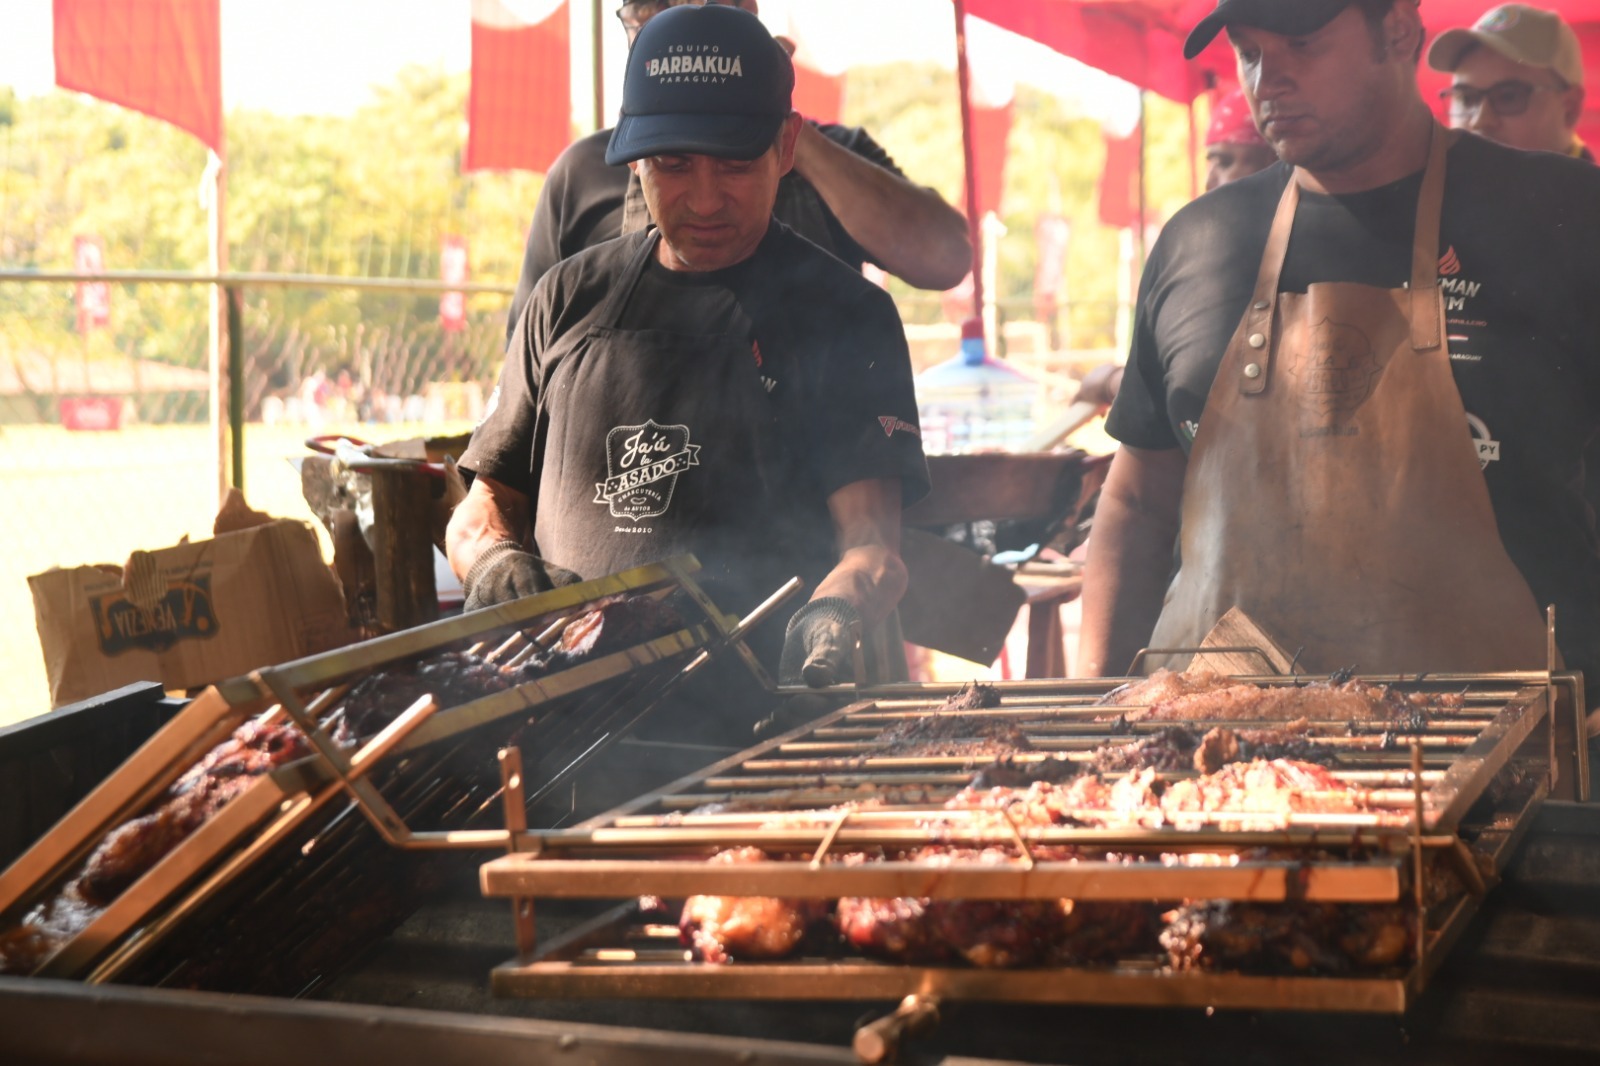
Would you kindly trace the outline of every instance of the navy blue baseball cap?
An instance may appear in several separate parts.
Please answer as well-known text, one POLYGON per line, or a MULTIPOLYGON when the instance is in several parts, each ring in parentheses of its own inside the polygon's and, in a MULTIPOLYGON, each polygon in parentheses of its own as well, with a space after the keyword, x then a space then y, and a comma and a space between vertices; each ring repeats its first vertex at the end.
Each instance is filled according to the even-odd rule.
POLYGON ((790 58, 755 15, 730 5, 676 6, 652 17, 642 28, 628 56, 620 117, 606 149, 606 163, 616 165, 655 155, 696 154, 743 160, 756 159, 770 148, 790 110, 795 75, 790 58))
POLYGON ((1197 24, 1186 40, 1183 52, 1185 59, 1194 59, 1227 25, 1245 26, 1287 36, 1304 36, 1319 30, 1350 5, 1351 0, 1219 0, 1215 9, 1197 24))

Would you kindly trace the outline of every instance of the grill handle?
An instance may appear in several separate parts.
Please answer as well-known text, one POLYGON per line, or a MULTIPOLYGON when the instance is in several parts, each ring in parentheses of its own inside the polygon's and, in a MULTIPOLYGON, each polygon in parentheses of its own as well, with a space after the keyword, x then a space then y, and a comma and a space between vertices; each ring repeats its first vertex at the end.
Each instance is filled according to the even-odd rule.
POLYGON ((905 997, 893 1013, 857 1029, 853 1041, 853 1051, 862 1063, 875 1064, 892 1061, 897 1058, 902 1040, 933 1030, 939 1023, 939 1002, 937 997, 912 994, 905 997))

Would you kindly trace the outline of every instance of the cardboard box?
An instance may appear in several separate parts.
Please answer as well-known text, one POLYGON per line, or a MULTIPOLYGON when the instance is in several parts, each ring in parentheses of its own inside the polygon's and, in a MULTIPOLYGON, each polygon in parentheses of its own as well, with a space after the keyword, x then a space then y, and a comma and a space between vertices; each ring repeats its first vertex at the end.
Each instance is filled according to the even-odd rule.
POLYGON ((349 643, 352 639, 338 582, 323 562, 317 538, 307 524, 276 519, 266 524, 156 551, 135 553, 124 568, 93 566, 51 570, 28 578, 54 707, 137 681, 157 681, 170 689, 190 689, 349 643))

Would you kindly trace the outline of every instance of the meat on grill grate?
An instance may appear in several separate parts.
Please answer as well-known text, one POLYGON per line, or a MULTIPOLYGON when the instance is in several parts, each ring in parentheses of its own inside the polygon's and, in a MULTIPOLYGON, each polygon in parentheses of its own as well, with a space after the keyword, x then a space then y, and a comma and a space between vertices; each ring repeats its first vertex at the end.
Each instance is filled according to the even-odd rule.
MULTIPOLYGON (((723 963, 735 960, 770 960, 784 957, 800 946, 813 922, 827 916, 827 904, 816 901, 788 900, 766 897, 698 895, 687 899, 679 922, 680 938, 704 962, 723 963)), ((758 848, 745 847, 721 851, 708 860, 713 863, 740 864, 768 861, 768 856, 758 848)))
POLYGON ((1233 970, 1272 974, 1324 973, 1336 974, 1389 967, 1407 960, 1415 949, 1415 910, 1403 904, 1344 905, 1308 902, 1265 904, 1230 901, 1203 901, 1184 905, 1166 916, 1167 925, 1160 938, 1174 969, 1233 970))
MULTIPOLYGON (((246 722, 175 781, 152 810, 112 829, 62 890, 32 909, 18 926, 0 929, 0 973, 31 971, 60 945, 87 927, 116 897, 262 775, 312 753, 310 743, 294 724, 256 720, 246 722)), ((554 671, 683 627, 676 610, 644 594, 601 600, 571 621, 554 650, 509 674, 481 658, 464 652, 446 652, 369 675, 356 684, 322 722, 334 743, 347 749, 381 730, 424 695, 432 696, 440 710, 458 706, 554 671)))
POLYGON ((1032 743, 1014 720, 961 713, 1000 707, 1001 700, 998 688, 974 683, 968 684, 929 713, 899 722, 883 730, 876 739, 875 755, 897 757, 993 757, 1033 749, 1032 743))
POLYGON ((1147 678, 1116 688, 1096 702, 1101 706, 1129 708, 1119 716, 1129 722, 1146 721, 1263 720, 1292 721, 1301 719, 1346 722, 1382 722, 1399 729, 1417 729, 1425 725, 1429 711, 1460 708, 1464 700, 1457 694, 1404 693, 1389 686, 1376 686, 1357 680, 1332 680, 1285 686, 1261 686, 1202 669, 1189 674, 1160 669, 1147 678))

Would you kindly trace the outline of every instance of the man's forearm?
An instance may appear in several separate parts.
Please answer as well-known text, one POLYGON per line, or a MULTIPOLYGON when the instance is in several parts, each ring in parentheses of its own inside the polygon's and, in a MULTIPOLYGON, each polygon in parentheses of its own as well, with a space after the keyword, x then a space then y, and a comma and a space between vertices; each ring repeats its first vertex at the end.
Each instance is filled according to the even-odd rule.
POLYGON ((499 542, 509 540, 526 545, 528 529, 528 498, 525 494, 480 475, 451 515, 446 532, 446 554, 452 570, 459 579, 464 579, 484 550, 499 542))
POLYGON ((966 219, 930 188, 921 187, 831 141, 809 124, 803 125, 794 157, 796 170, 813 185, 849 235, 884 269, 917 288, 943 290, 956 286, 972 266, 966 219))
POLYGON ((1096 508, 1084 576, 1079 647, 1075 671, 1078 676, 1093 677, 1122 674, 1140 648, 1145 646, 1160 614, 1170 574, 1177 531, 1183 468, 1181 454, 1143 453, 1160 456, 1154 476, 1146 464, 1132 463, 1138 474, 1129 477, 1130 456, 1126 448, 1119 453, 1096 508))
POLYGON ((883 546, 865 546, 850 549, 844 552, 839 562, 819 584, 812 598, 836 597, 850 602, 860 616, 865 627, 880 625, 897 606, 907 588, 907 572, 898 552, 883 546))

